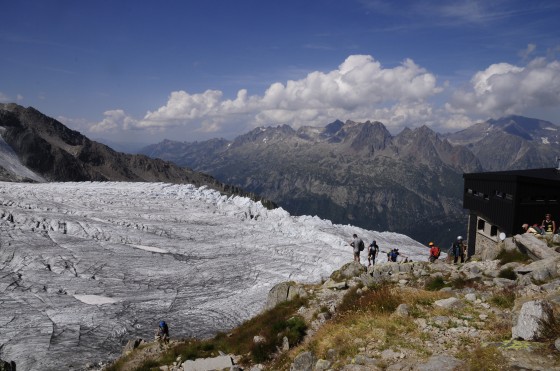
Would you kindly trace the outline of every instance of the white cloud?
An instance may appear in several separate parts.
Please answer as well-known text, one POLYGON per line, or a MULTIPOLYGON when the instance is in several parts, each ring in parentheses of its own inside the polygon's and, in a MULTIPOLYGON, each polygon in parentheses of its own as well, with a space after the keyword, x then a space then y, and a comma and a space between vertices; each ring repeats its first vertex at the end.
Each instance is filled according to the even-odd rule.
POLYGON ((524 67, 520 67, 505 63, 493 64, 486 69, 475 74, 471 80, 471 88, 458 90, 453 95, 450 103, 446 105, 448 111, 459 114, 482 115, 497 117, 510 114, 519 114, 529 109, 554 107, 560 104, 560 62, 556 61, 548 62, 543 58, 536 58, 524 67))
POLYGON ((382 113, 388 117, 387 123, 395 122, 400 125, 416 118, 413 113, 429 98, 442 90, 437 84, 436 77, 409 59, 394 68, 385 68, 371 56, 363 55, 351 55, 336 69, 327 73, 317 71, 310 73, 303 79, 271 84, 262 96, 249 96, 246 89, 239 90, 235 99, 224 99, 221 91, 210 90, 197 94, 192 94, 185 91, 176 91, 171 93, 166 104, 154 111, 148 111, 142 120, 135 120, 129 117, 121 110, 107 111, 104 120, 92 126, 91 131, 97 132, 114 130, 126 122, 129 128, 140 129, 161 129, 178 126, 201 132, 217 132, 223 130, 228 130, 227 126, 237 126, 242 125, 247 128, 263 125, 289 124, 295 127, 306 125, 323 125, 335 119, 360 116, 369 119, 376 119, 375 114, 382 113))
POLYGON ((119 110, 111 110, 104 112, 105 118, 100 122, 90 126, 89 131, 95 133, 110 132, 114 132, 120 129, 126 130, 133 127, 137 122, 131 117, 125 114, 123 110, 117 109, 119 110))

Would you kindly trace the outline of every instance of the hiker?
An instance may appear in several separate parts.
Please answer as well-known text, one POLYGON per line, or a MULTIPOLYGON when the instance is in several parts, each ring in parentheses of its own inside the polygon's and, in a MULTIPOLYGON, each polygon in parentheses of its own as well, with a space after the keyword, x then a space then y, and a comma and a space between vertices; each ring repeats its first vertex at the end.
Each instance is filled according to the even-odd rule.
POLYGON ((160 320, 158 330, 157 328, 155 338, 158 342, 162 343, 167 344, 169 343, 169 331, 168 326, 165 321, 161 321, 160 320))
POLYGON ((551 220, 551 214, 546 213, 545 218, 542 222, 541 227, 547 235, 554 234, 556 231, 556 225, 554 220, 551 220))
POLYGON ((457 264, 458 259, 460 258, 460 262, 464 264, 464 253, 465 247, 463 243, 463 240, 461 236, 458 236, 456 241, 452 244, 451 250, 451 254, 454 258, 454 260, 453 264, 457 264))
POLYGON ((397 259, 400 254, 398 249, 396 248, 393 249, 387 253, 388 261, 391 262, 397 262, 397 259))
POLYGON ((349 245, 353 247, 354 257, 354 261, 360 263, 360 252, 364 250, 364 243, 362 239, 358 238, 357 234, 353 234, 353 240, 349 243, 351 244, 349 245))
POLYGON ((439 247, 435 246, 436 245, 432 242, 431 241, 428 245, 430 249, 429 254, 430 252, 429 261, 429 262, 433 263, 439 258, 441 251, 439 247))
POLYGON ((371 244, 368 247, 368 266, 373 265, 375 264, 375 260, 377 255, 379 251, 379 247, 376 242, 376 240, 373 240, 371 244))

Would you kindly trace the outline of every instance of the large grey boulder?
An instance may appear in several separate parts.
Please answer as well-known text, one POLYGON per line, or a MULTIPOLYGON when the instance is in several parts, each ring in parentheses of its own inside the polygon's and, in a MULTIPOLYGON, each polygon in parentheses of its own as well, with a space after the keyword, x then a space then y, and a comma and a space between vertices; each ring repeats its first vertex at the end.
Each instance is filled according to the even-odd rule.
POLYGON ((534 280, 539 281, 546 281, 558 277, 560 273, 559 272, 558 266, 560 263, 560 257, 553 257, 540 260, 524 266, 519 266, 515 268, 515 272, 522 275, 529 274, 534 280))
POLYGON ((265 307, 265 311, 273 308, 280 303, 291 300, 298 296, 303 297, 307 295, 306 291, 300 286, 293 282, 282 282, 272 287, 268 294, 267 301, 265 307))
POLYGON ((316 358, 312 352, 307 351, 299 354, 294 360, 290 368, 290 371, 312 371, 314 366, 316 363, 316 358))
POLYGON ((514 236, 514 240, 516 244, 520 251, 526 253, 534 260, 538 260, 556 257, 560 256, 560 254, 554 250, 547 246, 546 241, 540 239, 530 233, 527 233, 514 236))
POLYGON ((367 271, 367 268, 361 264, 354 261, 342 266, 340 269, 333 272, 330 277, 332 279, 335 281, 340 281, 351 278, 358 277, 363 273, 367 271))
POLYGON ((194 360, 188 360, 182 364, 183 370, 186 371, 200 371, 221 370, 225 368, 229 369, 233 364, 231 357, 226 355, 210 358, 202 358, 194 360))
POLYGON ((450 297, 450 298, 438 300, 434 302, 435 305, 442 308, 449 309, 458 308, 463 306, 463 304, 461 300, 457 298, 453 297, 450 297))
POLYGON ((516 325, 512 329, 512 339, 537 340, 542 336, 547 325, 553 321, 553 311, 552 306, 547 300, 537 300, 535 301, 531 301, 524 303, 519 314, 516 325))

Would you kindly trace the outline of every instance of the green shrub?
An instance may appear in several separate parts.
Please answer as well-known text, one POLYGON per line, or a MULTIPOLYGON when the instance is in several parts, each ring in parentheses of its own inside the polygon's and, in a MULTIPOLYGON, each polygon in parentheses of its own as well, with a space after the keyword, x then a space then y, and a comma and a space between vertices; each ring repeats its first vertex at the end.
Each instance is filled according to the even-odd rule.
POLYGON ((512 280, 516 280, 517 278, 517 276, 513 268, 511 267, 507 267, 509 268, 503 269, 501 270, 498 275, 499 278, 504 278, 512 280))
POLYGON ((425 289, 429 291, 437 291, 447 286, 444 280, 441 276, 437 276, 435 277, 431 277, 426 281, 425 285, 425 289))
POLYGON ((500 260, 500 264, 503 265, 512 262, 526 262, 530 260, 531 259, 527 256, 529 255, 524 254, 518 250, 509 251, 503 250, 498 254, 497 259, 500 260))

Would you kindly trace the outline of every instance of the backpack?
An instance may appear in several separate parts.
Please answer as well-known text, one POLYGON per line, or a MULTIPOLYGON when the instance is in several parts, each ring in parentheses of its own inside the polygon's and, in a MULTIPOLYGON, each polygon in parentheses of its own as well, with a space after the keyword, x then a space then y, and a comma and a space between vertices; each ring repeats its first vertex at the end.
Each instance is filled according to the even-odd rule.
POLYGON ((441 249, 439 247, 435 246, 435 255, 433 255, 437 258, 439 258, 441 253, 441 249))
POLYGON ((399 254, 396 250, 392 250, 390 253, 390 258, 392 262, 396 262, 397 260, 397 258, 399 254))
POLYGON ((359 251, 363 251, 365 249, 365 245, 363 241, 363 240, 360 239, 358 246, 359 251))

